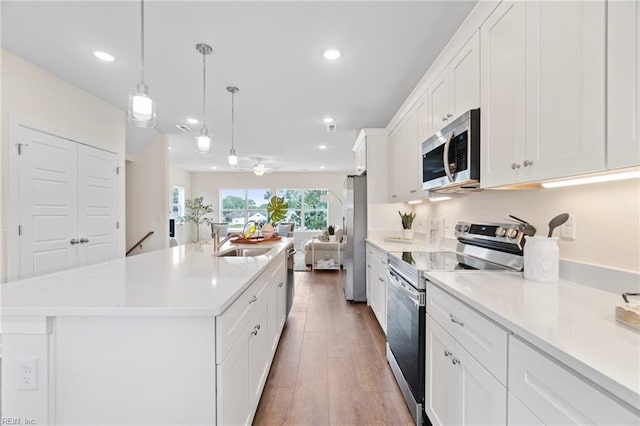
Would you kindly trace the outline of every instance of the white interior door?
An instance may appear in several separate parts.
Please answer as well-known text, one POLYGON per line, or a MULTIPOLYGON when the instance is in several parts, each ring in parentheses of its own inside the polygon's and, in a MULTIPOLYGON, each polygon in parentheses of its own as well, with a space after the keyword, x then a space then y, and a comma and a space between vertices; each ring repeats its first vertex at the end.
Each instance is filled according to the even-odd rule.
POLYGON ((18 142, 21 148, 18 158, 19 168, 19 264, 19 278, 21 279, 76 267, 78 260, 78 244, 71 244, 71 239, 77 237, 77 144, 70 141, 21 126, 18 127, 18 142))
POLYGON ((117 158, 115 154, 83 145, 78 145, 78 235, 81 243, 79 247, 79 265, 86 265, 106 261, 117 257, 117 215, 117 158))

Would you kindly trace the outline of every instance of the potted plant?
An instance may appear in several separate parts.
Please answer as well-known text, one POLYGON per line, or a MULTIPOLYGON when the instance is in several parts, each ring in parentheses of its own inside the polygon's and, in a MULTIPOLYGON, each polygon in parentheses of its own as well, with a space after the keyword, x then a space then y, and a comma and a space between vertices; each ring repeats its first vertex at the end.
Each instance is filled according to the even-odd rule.
POLYGON ((272 238, 275 232, 275 225, 279 222, 285 218, 288 210, 288 203, 284 202, 284 197, 272 196, 266 208, 268 215, 268 221, 261 228, 262 232, 262 236, 266 239, 272 238))
POLYGON ((327 230, 329 235, 329 241, 331 242, 335 242, 336 238, 335 233, 335 228, 333 225, 329 225, 327 230))
POLYGON ((403 238, 408 239, 413 239, 413 234, 412 225, 415 218, 416 214, 412 212, 410 213, 401 213, 399 210, 398 212, 401 218, 403 230, 402 234, 403 238))
POLYGON ((185 200, 185 216, 181 217, 182 222, 190 223, 191 222, 196 225, 196 241, 200 241, 199 234, 199 227, 204 224, 209 225, 214 220, 207 216, 214 212, 213 205, 203 203, 204 197, 200 196, 192 200, 189 199, 185 200))

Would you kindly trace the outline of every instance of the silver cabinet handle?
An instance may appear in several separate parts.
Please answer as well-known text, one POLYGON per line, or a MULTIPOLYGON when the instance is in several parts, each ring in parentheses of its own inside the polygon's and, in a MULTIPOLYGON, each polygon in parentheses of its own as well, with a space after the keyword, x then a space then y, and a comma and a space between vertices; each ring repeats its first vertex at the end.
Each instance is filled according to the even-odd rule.
POLYGON ((392 198, 396 198, 398 196, 396 195, 392 195, 392 198))
POLYGON ((449 351, 445 349, 444 352, 444 356, 446 357, 448 357, 453 354, 449 351))
POLYGON ((447 113, 446 117, 448 118, 452 118, 452 114, 451 113, 447 113))
POLYGON ((511 166, 512 170, 515 170, 520 168, 521 167, 520 164, 516 163, 512 163, 511 166))
POLYGON ((533 165, 533 162, 528 160, 526 160, 523 162, 523 166, 526 167, 528 167, 533 165))
POLYGON ((461 363, 460 362, 457 358, 453 357, 452 359, 452 363, 453 365, 457 365, 461 363))
POLYGON ((442 117, 442 121, 444 122, 447 121, 446 117, 442 117))
POLYGON ((382 279, 384 278, 378 277, 378 279, 380 282, 384 282, 386 280, 382 279))
POLYGON ((369 263, 367 266, 368 268, 372 268, 372 267, 369 263))
POLYGON ((79 243, 88 243, 89 241, 89 239, 85 237, 81 238, 80 237, 79 243))
POLYGON ((71 246, 72 245, 75 245, 80 243, 80 241, 74 238, 73 237, 70 241, 71 246))
POLYGON ((280 288, 283 287, 284 283, 282 282, 278 284, 279 289, 280 288))
POLYGON ((257 296, 254 295, 251 299, 250 298, 249 304, 251 304, 257 301, 257 296))
POLYGON ((386 265, 386 262, 382 260, 380 260, 381 264, 386 265))
POLYGON ((450 319, 452 322, 461 326, 464 326, 464 323, 462 321, 458 320, 451 314, 450 315, 450 319))
POLYGON ((254 327, 258 330, 261 328, 261 324, 258 324, 254 327))
POLYGON ((255 329, 250 333, 255 336, 258 334, 258 331, 255 329))
POLYGON ((411 191, 410 189, 410 193, 415 193, 418 191, 416 189, 412 189, 411 191))

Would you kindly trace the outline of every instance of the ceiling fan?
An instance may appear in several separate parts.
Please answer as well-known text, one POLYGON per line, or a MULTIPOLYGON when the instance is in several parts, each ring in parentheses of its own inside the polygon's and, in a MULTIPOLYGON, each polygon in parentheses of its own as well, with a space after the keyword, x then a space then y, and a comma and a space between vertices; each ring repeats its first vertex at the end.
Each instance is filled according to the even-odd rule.
POLYGON ((259 157, 254 160, 252 159, 247 159, 250 161, 255 161, 253 165, 243 165, 239 164, 233 168, 237 170, 248 171, 252 171, 257 176, 261 176, 266 173, 270 173, 277 169, 266 166, 262 158, 259 157))

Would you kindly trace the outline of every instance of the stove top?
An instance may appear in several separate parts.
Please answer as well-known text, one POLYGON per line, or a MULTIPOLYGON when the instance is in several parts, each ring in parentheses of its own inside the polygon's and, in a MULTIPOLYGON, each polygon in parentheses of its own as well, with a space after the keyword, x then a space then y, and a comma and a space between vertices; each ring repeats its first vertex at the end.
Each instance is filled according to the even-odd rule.
POLYGON ((502 266, 460 253, 441 251, 434 252, 418 251, 409 251, 405 252, 388 252, 392 256, 415 269, 421 271, 446 271, 469 270, 488 270, 495 271, 508 270, 508 268, 502 266))

